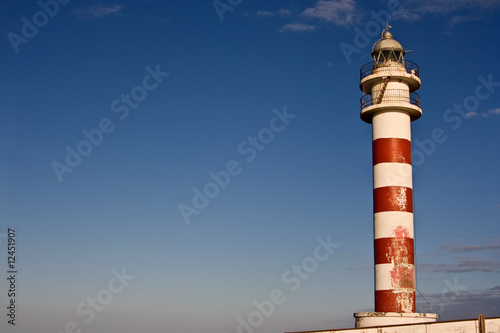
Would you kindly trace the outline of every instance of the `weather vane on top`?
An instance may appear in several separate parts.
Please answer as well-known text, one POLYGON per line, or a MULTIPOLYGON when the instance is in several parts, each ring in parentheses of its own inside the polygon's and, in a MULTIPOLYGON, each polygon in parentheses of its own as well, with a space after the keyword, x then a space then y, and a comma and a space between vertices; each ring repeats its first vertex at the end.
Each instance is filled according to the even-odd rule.
POLYGON ((382 32, 382 35, 391 28, 393 27, 389 25, 387 21, 386 24, 386 25, 382 32))

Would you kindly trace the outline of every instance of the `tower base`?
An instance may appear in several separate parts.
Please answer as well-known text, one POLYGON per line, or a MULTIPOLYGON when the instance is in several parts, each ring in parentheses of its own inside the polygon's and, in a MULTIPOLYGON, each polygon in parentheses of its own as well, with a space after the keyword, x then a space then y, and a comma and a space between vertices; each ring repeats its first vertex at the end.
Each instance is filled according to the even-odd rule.
POLYGON ((354 313, 355 321, 355 327, 358 328, 371 327, 378 326, 376 327, 385 326, 406 324, 421 323, 429 323, 436 322, 438 315, 431 313, 407 313, 385 312, 360 312, 358 313, 354 313))

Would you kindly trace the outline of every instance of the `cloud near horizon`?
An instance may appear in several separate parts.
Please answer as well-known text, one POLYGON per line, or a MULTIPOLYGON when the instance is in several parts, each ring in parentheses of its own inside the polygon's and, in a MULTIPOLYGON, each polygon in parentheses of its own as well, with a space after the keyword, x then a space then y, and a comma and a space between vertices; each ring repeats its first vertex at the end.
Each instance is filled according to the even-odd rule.
MULTIPOLYGON (((481 255, 481 257, 473 256, 466 256, 460 257, 458 263, 422 263, 418 265, 418 269, 422 271, 432 272, 451 273, 478 272, 484 272, 489 273, 496 272, 500 272, 500 262, 497 255, 494 254, 492 258, 489 254, 487 258, 481 255)), ((463 244, 451 244, 447 243, 440 246, 441 249, 449 253, 465 253, 481 251, 492 251, 496 253, 500 253, 500 239, 494 239, 482 244, 469 245, 463 244)))
MULTIPOLYGON (((487 244, 471 245, 457 245, 445 244, 441 246, 441 248, 453 253, 466 252, 476 251, 489 250, 500 250, 500 240, 494 240, 492 241, 491 241, 487 244)), ((500 109, 497 109, 499 114, 500 114, 500 109)))
POLYGON ((432 313, 438 312, 440 316, 439 320, 449 320, 470 319, 477 318, 477 314, 484 314, 488 317, 497 316, 500 311, 500 285, 495 287, 480 290, 476 289, 469 290, 467 286, 459 285, 457 279, 453 282, 445 280, 447 283, 443 284, 443 289, 440 293, 428 294, 424 293, 425 300, 422 296, 418 295, 416 299, 417 303, 417 312, 432 313))
POLYGON ((479 272, 484 272, 489 273, 496 272, 500 272, 500 262, 492 260, 488 260, 480 259, 476 257, 467 257, 465 258, 461 258, 459 262, 455 264, 437 263, 426 263, 418 264, 418 270, 421 271, 431 272, 450 273, 479 272))

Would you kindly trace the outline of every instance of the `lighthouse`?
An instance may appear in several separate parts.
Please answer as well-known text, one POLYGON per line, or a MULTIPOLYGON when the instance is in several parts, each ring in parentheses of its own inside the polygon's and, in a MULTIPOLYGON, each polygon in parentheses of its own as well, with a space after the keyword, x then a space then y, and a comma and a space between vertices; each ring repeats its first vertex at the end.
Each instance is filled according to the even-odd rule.
POLYGON ((460 320, 437 322, 438 315, 433 313, 417 313, 415 302, 415 270, 412 168, 411 159, 411 122, 421 117, 420 98, 416 92, 421 86, 419 68, 416 64, 405 59, 406 52, 389 31, 391 27, 387 25, 380 38, 371 49, 372 61, 362 67, 360 73, 360 88, 363 93, 361 100, 361 120, 372 125, 373 175, 373 203, 375 312, 360 312, 354 313, 356 328, 307 331, 295 333, 353 333, 382 332, 386 333, 445 332, 491 332, 500 333, 500 318, 487 318, 480 314, 477 319, 460 320))
POLYGON ((360 88, 363 93, 361 100, 361 120, 372 125, 373 179, 373 217, 374 239, 375 312, 355 313, 356 327, 380 326, 410 323, 434 322, 437 318, 437 314, 416 313, 415 304, 414 220, 413 215, 413 194, 411 152, 411 122, 421 117, 420 98, 416 92, 420 87, 419 67, 414 63, 405 59, 406 52, 398 41, 394 39, 388 26, 382 31, 382 37, 374 45, 371 52, 372 61, 362 67, 360 71, 360 88))

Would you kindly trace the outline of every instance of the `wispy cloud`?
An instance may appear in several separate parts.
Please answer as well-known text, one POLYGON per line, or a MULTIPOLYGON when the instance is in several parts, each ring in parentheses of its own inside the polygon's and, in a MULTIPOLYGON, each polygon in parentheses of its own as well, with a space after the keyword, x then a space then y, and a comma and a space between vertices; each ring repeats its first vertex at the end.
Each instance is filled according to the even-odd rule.
MULTIPOLYGON (((320 29, 319 25, 309 22, 314 21, 324 23, 333 24, 341 26, 347 26, 353 24, 358 16, 355 0, 318 0, 314 6, 305 9, 297 15, 295 21, 282 26, 279 30, 281 32, 312 32, 320 29)), ((292 11, 282 8, 278 12, 259 11, 257 14, 258 17, 269 17, 274 16, 289 17, 293 16, 292 11)))
MULTIPOLYGON (((453 320, 469 318, 476 318, 478 313, 483 313, 489 316, 496 316, 500 311, 500 286, 486 289, 458 290, 446 290, 447 293, 423 294, 426 300, 437 309, 441 309, 440 316, 440 320, 453 320)), ((434 312, 428 307, 427 302, 423 300, 420 296, 417 296, 417 310, 420 312, 434 312)))
POLYGON ((403 8, 395 13, 394 13, 392 17, 396 20, 397 20, 405 22, 413 22, 418 21, 422 19, 422 15, 420 13, 410 10, 406 8, 403 8))
POLYGON ((99 4, 97 5, 93 5, 88 7, 84 9, 78 8, 73 10, 72 13, 82 19, 91 20, 100 18, 111 15, 121 15, 124 9, 124 5, 118 4, 99 4))
POLYGON ((445 244, 441 246, 441 248, 453 253, 468 252, 474 251, 495 250, 500 250, 500 240, 495 240, 488 243, 489 244, 469 245, 457 245, 445 244))
POLYGON ((480 114, 472 111, 465 114, 465 117, 468 118, 472 118, 476 117, 480 115, 484 118, 486 118, 490 116, 500 115, 500 108, 495 108, 497 109, 490 109, 488 112, 484 112, 480 114))
POLYGON ((482 116, 485 117, 489 117, 491 115, 500 115, 500 108, 495 108, 497 109, 490 109, 487 113, 483 113, 482 116))
POLYGON ((292 11, 289 10, 284 8, 280 8, 279 10, 275 12, 266 10, 258 10, 256 14, 257 17, 260 18, 265 18, 278 16, 281 17, 290 17, 293 15, 292 11))
POLYGON ((482 20, 483 18, 479 16, 475 15, 454 15, 448 22, 445 26, 444 28, 445 30, 449 30, 453 28, 455 26, 464 22, 468 22, 482 20))
POLYGON ((469 112, 465 114, 465 118, 470 118, 477 117, 479 114, 476 112, 473 111, 469 112))
POLYGON ((287 9, 282 8, 280 9, 279 9, 277 14, 280 16, 285 17, 293 16, 292 15, 292 11, 291 11, 287 9))
POLYGON ((319 19, 324 21, 333 23, 337 25, 348 25, 354 23, 354 17, 356 13, 356 8, 354 0, 319 0, 314 7, 310 7, 303 11, 300 15, 306 18, 319 19))
POLYGON ((500 6, 500 0, 426 0, 414 1, 408 0, 401 3, 402 10, 394 15, 394 19, 402 21, 411 22, 419 20, 428 15, 440 16, 452 14, 460 10, 467 10, 471 12, 471 14, 465 15, 455 15, 448 20, 445 26, 445 30, 450 29, 457 24, 468 21, 473 21, 481 19, 479 13, 490 11, 500 6))
POLYGON ((274 12, 263 10, 258 10, 256 15, 258 16, 256 17, 263 18, 268 17, 272 17, 276 15, 274 12))
POLYGON ((489 273, 494 272, 500 272, 500 262, 492 260, 485 260, 476 258, 462 258, 459 262, 455 264, 437 263, 426 263, 418 264, 418 270, 421 271, 433 272, 450 273, 478 272, 485 272, 489 273))
POLYGON ((292 22, 294 23, 290 23, 283 26, 278 30, 281 32, 311 32, 316 30, 320 28, 319 27, 315 25, 306 24, 301 22, 292 22))
POLYGON ((500 239, 493 239, 482 244, 475 244, 471 245, 465 244, 443 244, 440 248, 449 253, 465 253, 485 251, 490 251, 494 252, 494 259, 488 258, 486 259, 484 255, 491 255, 489 254, 481 254, 481 257, 471 256, 465 256, 458 258, 459 261, 455 263, 422 263, 418 265, 418 269, 422 271, 432 272, 453 273, 476 272, 485 272, 489 273, 494 272, 500 272, 500 262, 495 254, 496 252, 500 253, 500 239))
POLYGON ((413 2, 418 5, 416 8, 422 13, 426 14, 430 14, 451 13, 458 10, 465 9, 490 9, 499 5, 500 5, 500 1, 496 0, 421 0, 418 2, 413 2))

